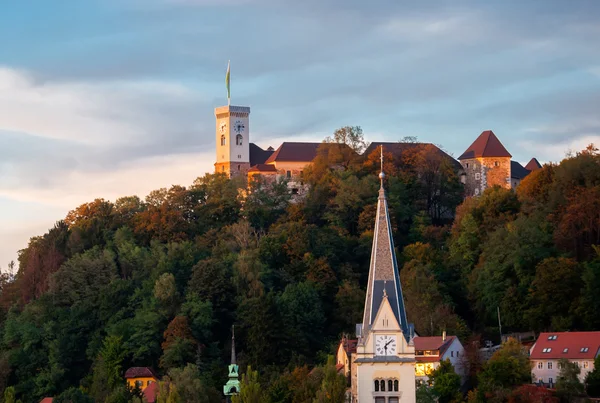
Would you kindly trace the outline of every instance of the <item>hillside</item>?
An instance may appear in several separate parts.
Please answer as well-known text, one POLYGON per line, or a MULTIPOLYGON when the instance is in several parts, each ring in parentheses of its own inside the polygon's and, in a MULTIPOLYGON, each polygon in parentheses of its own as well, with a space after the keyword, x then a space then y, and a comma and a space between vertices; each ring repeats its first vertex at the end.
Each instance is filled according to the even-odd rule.
MULTIPOLYGON (((151 366, 162 375, 195 363, 207 401, 214 401, 226 380, 232 324, 236 325, 236 344, 240 368, 257 368, 270 394, 295 393, 289 379, 300 379, 308 367, 324 363, 343 334, 352 334, 362 315, 378 188, 379 155, 375 152, 366 158, 328 148, 303 175, 310 189, 303 201, 291 203, 285 182, 269 183, 256 179, 247 190, 242 181, 208 173, 190 185, 155 190, 143 199, 133 195, 112 201, 95 200, 74 209, 43 236, 31 238, 28 247, 20 252, 16 276, 1 275, 0 390, 12 385, 22 402, 38 402, 43 396, 55 396, 72 387, 80 387, 96 401, 128 401, 122 386, 122 373, 130 366, 151 366)), ((488 189, 481 197, 464 200, 455 167, 426 144, 400 156, 385 155, 386 184, 408 317, 420 335, 439 335, 444 330, 463 339, 498 338, 497 307, 501 310, 503 332, 526 330, 600 330, 600 155, 593 147, 529 174, 515 192, 498 188, 488 189)))

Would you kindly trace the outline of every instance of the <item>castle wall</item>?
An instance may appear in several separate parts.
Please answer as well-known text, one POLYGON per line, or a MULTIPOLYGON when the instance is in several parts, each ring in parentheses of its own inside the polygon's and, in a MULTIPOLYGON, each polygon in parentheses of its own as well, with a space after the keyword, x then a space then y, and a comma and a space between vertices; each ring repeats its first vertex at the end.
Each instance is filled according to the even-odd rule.
POLYGON ((512 186, 511 179, 510 157, 482 157, 480 158, 465 159, 460 161, 466 175, 465 186, 466 194, 470 196, 476 196, 482 193, 486 188, 498 185, 509 190, 512 186))

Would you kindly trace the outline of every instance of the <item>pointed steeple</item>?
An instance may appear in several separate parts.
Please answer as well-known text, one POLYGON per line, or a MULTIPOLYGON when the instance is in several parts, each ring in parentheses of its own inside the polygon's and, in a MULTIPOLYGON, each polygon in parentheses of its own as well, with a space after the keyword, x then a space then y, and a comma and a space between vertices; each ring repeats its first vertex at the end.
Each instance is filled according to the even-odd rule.
POLYGON ((383 155, 383 145, 381 151, 381 171, 379 175, 381 182, 379 193, 369 273, 362 327, 362 334, 366 334, 372 325, 383 299, 387 298, 407 340, 410 336, 409 327, 407 321, 394 246, 388 207, 384 188, 383 155))
POLYGON ((236 359, 235 346, 235 342, 234 325, 232 325, 232 336, 231 355, 231 363, 232 365, 236 365, 236 359))

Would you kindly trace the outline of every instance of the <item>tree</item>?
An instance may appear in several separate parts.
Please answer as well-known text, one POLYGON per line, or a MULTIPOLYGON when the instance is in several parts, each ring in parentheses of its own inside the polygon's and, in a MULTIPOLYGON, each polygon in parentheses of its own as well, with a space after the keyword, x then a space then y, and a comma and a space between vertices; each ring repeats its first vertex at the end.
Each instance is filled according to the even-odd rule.
POLYGON ((594 370, 588 373, 585 380, 585 386, 587 394, 591 397, 600 397, 600 356, 597 356, 594 361, 594 370))
POLYGON ((431 387, 430 387, 425 383, 420 384, 416 389, 416 402, 419 403, 436 403, 437 401, 436 397, 431 387))
POLYGON ((193 364, 188 364, 184 367, 180 368, 174 368, 170 370, 168 376, 171 386, 171 391, 175 393, 182 403, 206 403, 221 402, 220 394, 213 388, 207 387, 201 378, 200 372, 197 366, 193 364))
POLYGON ((558 403, 559 399, 554 396, 553 392, 548 389, 544 387, 533 385, 529 385, 525 384, 520 386, 512 392, 508 400, 509 403, 537 403, 541 402, 546 403, 558 403))
POLYGON ((77 388, 72 387, 68 389, 54 398, 52 402, 61 403, 93 403, 92 398, 77 388))
POLYGON ((333 356, 329 356, 328 359, 327 364, 324 369, 324 378, 313 402, 316 403, 343 403, 346 389, 346 380, 344 376, 338 373, 335 363, 335 360, 333 356))
POLYGON ((3 402, 6 403, 21 403, 21 400, 16 400, 16 397, 15 388, 11 386, 12 387, 7 387, 4 391, 4 398, 3 402))
POLYGON ((125 353, 122 341, 122 337, 112 335, 105 337, 102 348, 94 365, 93 372, 91 391, 96 401, 104 401, 109 393, 119 385, 123 383, 122 363, 125 357, 125 353))
POLYGON ((438 402, 442 403, 459 402, 462 400, 462 395, 460 392, 461 380, 459 375, 455 371, 449 359, 447 359, 440 362, 440 365, 431 373, 429 377, 433 384, 432 392, 438 398, 438 402))
POLYGON ((192 334, 187 317, 183 316, 176 316, 169 324, 164 333, 164 341, 162 344, 163 354, 160 360, 160 364, 162 368, 170 368, 183 366, 187 363, 193 361, 196 353, 197 343, 192 334))
POLYGON ((246 373, 242 375, 242 379, 240 383, 240 394, 232 396, 232 403, 263 403, 266 398, 266 394, 258 380, 258 372, 252 370, 251 366, 248 366, 246 373))
POLYGON ((515 339, 509 338, 484 366, 483 370, 479 375, 479 382, 478 393, 483 395, 490 401, 501 401, 507 399, 512 388, 531 382, 531 365, 527 353, 521 344, 515 339))
POLYGON ((580 369, 577 363, 564 359, 558 360, 560 369, 556 384, 556 392, 562 401, 572 402, 574 398, 583 394, 584 392, 584 386, 579 379, 580 369))

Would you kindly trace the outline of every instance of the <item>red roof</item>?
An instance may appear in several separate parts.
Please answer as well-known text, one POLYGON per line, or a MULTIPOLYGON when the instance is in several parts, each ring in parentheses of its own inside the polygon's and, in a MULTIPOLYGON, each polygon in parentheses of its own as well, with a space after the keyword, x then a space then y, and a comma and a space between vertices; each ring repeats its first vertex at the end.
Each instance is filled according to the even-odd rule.
POLYGON ((356 339, 344 339, 342 340, 344 351, 348 354, 352 354, 356 353, 357 349, 357 344, 358 340, 356 339))
POLYGON ((43 398, 40 402, 41 403, 51 403, 53 402, 53 398, 51 397, 47 397, 43 398))
POLYGON ((490 129, 481 133, 479 136, 463 154, 458 159, 458 160, 482 157, 512 157, 496 136, 490 129))
POLYGON ((338 373, 343 373, 344 371, 344 365, 342 364, 336 364, 336 369, 338 373))
POLYGON ((318 147, 323 143, 294 142, 284 142, 279 147, 266 161, 265 163, 271 163, 277 161, 309 162, 311 162, 316 156, 318 147))
POLYGON ((153 382, 145 388, 143 392, 144 397, 146 402, 149 403, 155 403, 158 392, 158 384, 155 382, 153 382))
POLYGON ((258 164, 251 167, 248 172, 277 172, 277 170, 275 166, 270 164, 258 164))
MULTIPOLYGON (((447 336, 445 342, 441 336, 422 337, 420 336, 413 339, 414 343, 415 351, 428 351, 439 350, 440 358, 456 338, 456 336, 447 336)), ((435 361, 440 360, 437 357, 435 361)))
POLYGON ((130 378, 149 377, 153 377, 158 379, 158 377, 154 371, 151 368, 147 367, 130 367, 125 373, 125 378, 129 379, 130 378))
POLYGON ((559 359, 563 358, 570 359, 588 359, 592 360, 598 355, 600 348, 600 332, 558 332, 556 333, 541 333, 531 351, 530 357, 533 359, 559 359))
POLYGON ((541 169, 542 167, 538 160, 536 158, 532 158, 524 168, 530 171, 534 171, 538 169, 541 169))

